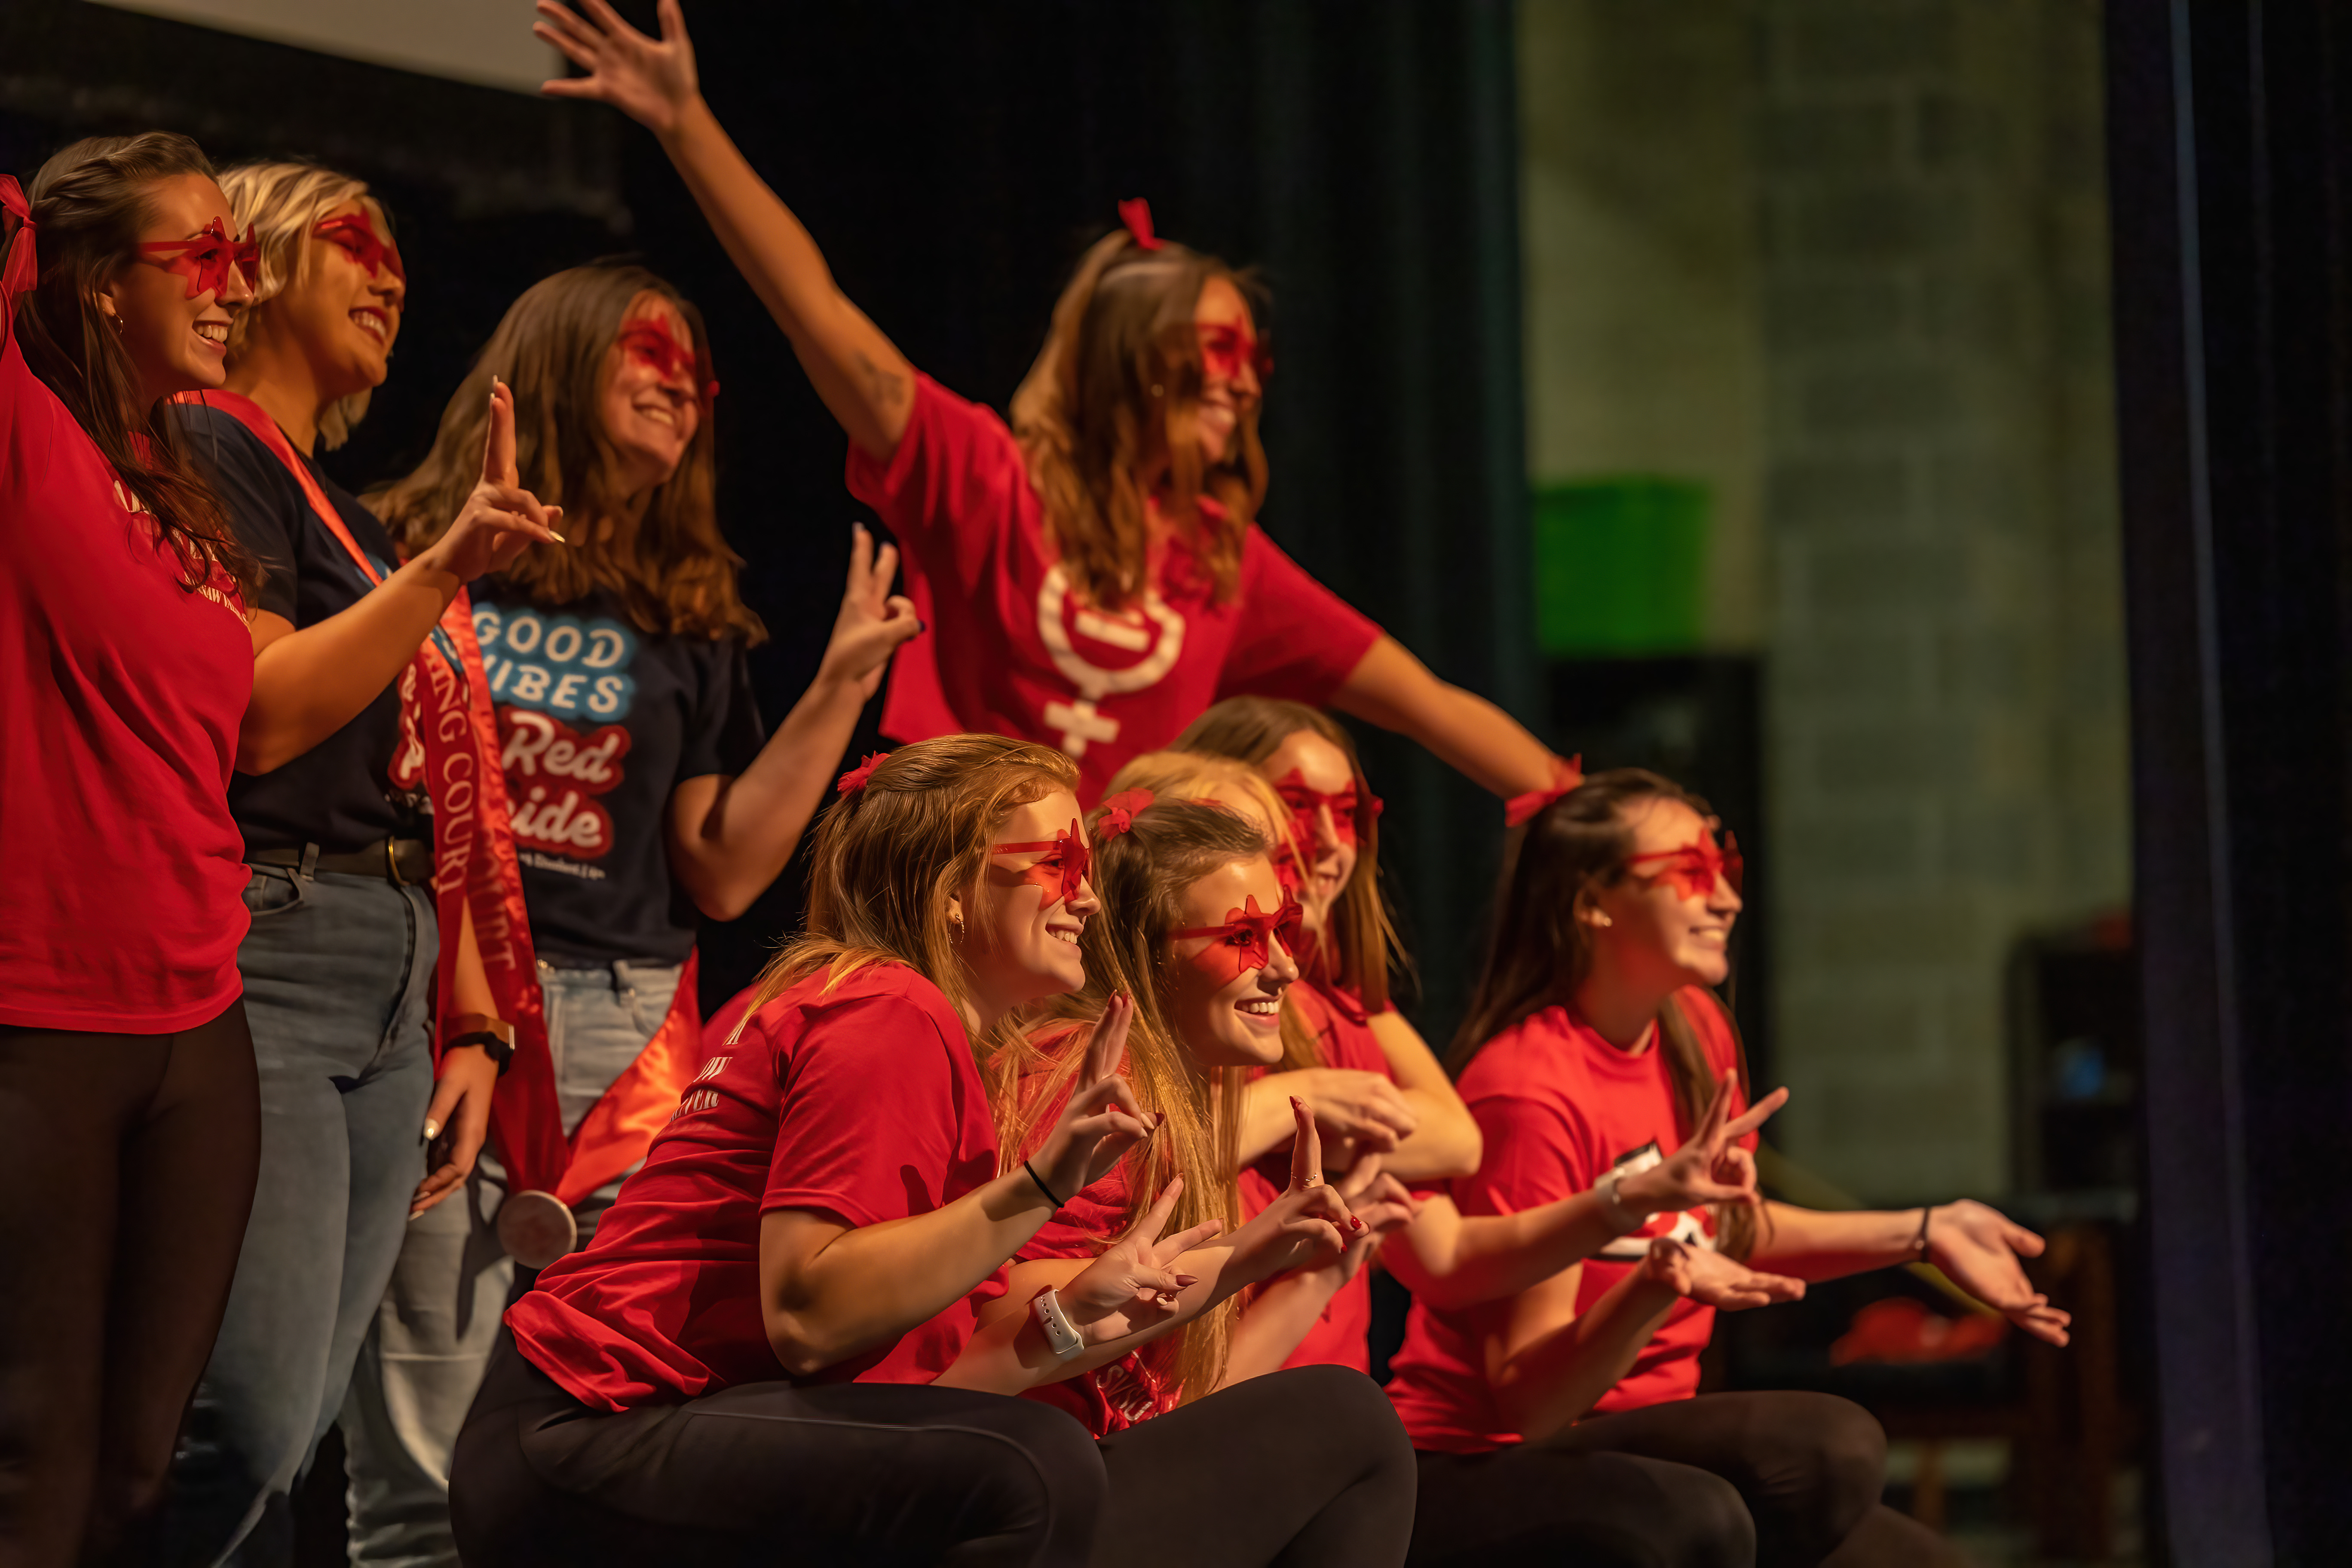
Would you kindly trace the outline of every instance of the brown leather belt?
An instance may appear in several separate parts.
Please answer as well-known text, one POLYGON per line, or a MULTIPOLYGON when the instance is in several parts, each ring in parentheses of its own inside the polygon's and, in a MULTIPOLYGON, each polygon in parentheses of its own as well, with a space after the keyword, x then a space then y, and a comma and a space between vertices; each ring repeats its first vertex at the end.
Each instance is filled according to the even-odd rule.
POLYGON ((296 868, 306 874, 320 871, 383 878, 398 886, 427 883, 433 876, 433 858, 429 843, 416 839, 387 838, 353 853, 320 854, 311 846, 250 852, 244 858, 251 865, 296 868))

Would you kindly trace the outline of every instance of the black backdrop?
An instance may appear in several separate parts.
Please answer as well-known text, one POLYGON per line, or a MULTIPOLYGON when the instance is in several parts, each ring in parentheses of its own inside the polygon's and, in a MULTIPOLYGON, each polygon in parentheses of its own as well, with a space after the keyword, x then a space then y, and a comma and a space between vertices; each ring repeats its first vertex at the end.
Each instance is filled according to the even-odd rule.
MULTIPOLYGON (((812 226, 848 291, 919 364, 952 388, 1001 407, 1031 360, 1066 268, 1127 195, 1150 197, 1162 232, 1264 268, 1275 289, 1280 368, 1268 395, 1269 531, 1307 566, 1444 674, 1536 720, 1539 695, 1528 600, 1519 378, 1511 9, 1507 0, 1386 0, 1360 4, 1208 0, 782 5, 714 2, 688 6, 709 97, 758 167, 812 226)), ((840 484, 844 443, 647 135, 607 111, 435 80, 66 0, 13 0, 0 14, 0 166, 25 174, 70 136, 160 124, 194 133, 216 158, 308 153, 374 181, 393 203, 415 287, 394 374, 359 434, 328 465, 355 486, 388 477, 421 454, 440 405, 509 300, 546 271, 597 255, 634 249, 703 305, 717 341, 722 521, 746 563, 746 595, 775 634, 754 659, 764 710, 781 717, 814 669, 837 597, 855 506, 840 484)), ((1440 1033, 1456 1011, 1496 851, 1496 805, 1414 747, 1375 735, 1367 760, 1390 810, 1387 859, 1427 978, 1423 1026, 1440 1033)), ((740 985, 799 911, 796 868, 741 921, 705 932, 706 999, 740 985)))

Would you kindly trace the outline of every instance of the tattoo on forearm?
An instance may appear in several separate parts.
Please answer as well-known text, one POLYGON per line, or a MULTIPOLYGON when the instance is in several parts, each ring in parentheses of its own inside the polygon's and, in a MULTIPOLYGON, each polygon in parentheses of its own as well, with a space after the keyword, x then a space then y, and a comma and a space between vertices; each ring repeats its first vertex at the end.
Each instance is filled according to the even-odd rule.
POLYGON ((863 351, 854 353, 856 364, 866 379, 869 394, 877 404, 889 408, 896 408, 906 401, 908 394, 905 377, 880 368, 863 351))

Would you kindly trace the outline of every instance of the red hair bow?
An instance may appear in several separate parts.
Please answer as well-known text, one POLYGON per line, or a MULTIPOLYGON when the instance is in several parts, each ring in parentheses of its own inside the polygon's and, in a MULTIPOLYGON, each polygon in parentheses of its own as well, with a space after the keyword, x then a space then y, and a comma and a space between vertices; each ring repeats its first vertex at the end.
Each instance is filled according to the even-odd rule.
POLYGON ((1045 909, 1076 896, 1090 868, 1092 854, 1075 820, 1067 831, 1057 833, 1053 840, 995 844, 991 847, 992 855, 1045 852, 1041 858, 1020 873, 1016 880, 1034 883, 1045 890, 1045 909))
POLYGON ((1170 932, 1171 941, 1209 936, 1223 939, 1202 950, 1194 960, 1227 984, 1249 970, 1265 968, 1271 962, 1270 937, 1279 935, 1286 951, 1296 953, 1300 950, 1304 911, 1296 899, 1286 894, 1281 906, 1273 911, 1260 910, 1253 895, 1246 895, 1244 907, 1230 910, 1223 924, 1170 932))
POLYGON ((1150 251, 1162 248, 1165 242, 1155 236, 1148 202, 1142 198, 1132 198, 1118 202, 1117 208, 1120 219, 1140 248, 1150 251))
POLYGON ((1506 805, 1506 827, 1516 827, 1527 823, 1559 798, 1579 787, 1583 780, 1580 755, 1564 760, 1555 755, 1550 760, 1553 777, 1549 787, 1512 797, 1506 805))
POLYGON ((0 272, 0 292, 12 300, 37 286, 38 271, 35 239, 37 226, 33 222, 27 200, 15 176, 0 174, 0 209, 21 220, 4 270, 0 272))
POLYGON ((1632 857, 1628 865, 1638 867, 1646 861, 1663 861, 1666 864, 1643 875, 1662 877, 1673 882, 1682 899, 1706 898, 1713 892, 1718 876, 1728 883, 1735 896, 1740 893, 1745 866, 1734 836, 1727 834, 1724 847, 1718 848, 1710 833, 1703 829, 1697 841, 1675 849, 1652 852, 1632 857))
POLYGON ((836 786, 837 794, 845 795, 856 793, 863 788, 879 763, 890 753, 886 752, 867 754, 858 765, 839 776, 836 786))
POLYGON ((1098 839, 1123 834, 1132 827, 1134 816, 1150 805, 1155 798, 1154 793, 1147 789, 1132 789, 1107 797, 1098 806, 1099 817, 1095 829, 1095 837, 1098 839))

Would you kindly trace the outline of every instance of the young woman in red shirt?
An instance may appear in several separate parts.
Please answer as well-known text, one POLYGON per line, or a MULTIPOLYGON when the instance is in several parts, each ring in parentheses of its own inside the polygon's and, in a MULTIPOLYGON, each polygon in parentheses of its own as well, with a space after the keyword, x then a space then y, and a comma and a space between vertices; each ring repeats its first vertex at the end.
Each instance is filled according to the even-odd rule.
MULTIPOLYGON (((1084 991, 1054 1000, 1018 1047, 990 1062, 1004 1145, 1029 1146, 1080 1078, 1083 1024, 1132 994, 1128 1069, 1139 1103, 1162 1119, 1151 1143, 1065 1204, 1022 1252, 1006 1302, 1070 1281, 1139 1223, 1155 1192, 1179 1191, 1172 1224, 1237 1228, 1234 1242, 1292 1223, 1297 1205, 1326 1186, 1310 1110, 1291 1100, 1295 1142, 1277 1184, 1253 1201, 1233 1176, 1247 1076, 1282 1058, 1285 994, 1298 975, 1285 938, 1296 939, 1295 908, 1272 865, 1267 837, 1240 814, 1221 805, 1135 793, 1112 795, 1092 818, 1102 908, 1081 935, 1087 981, 1084 991)), ((1170 1436, 1168 1424, 1212 1416, 1255 1428, 1282 1408, 1318 1408, 1341 1431, 1386 1426, 1370 1380, 1332 1367, 1279 1370, 1382 1231, 1408 1215, 1405 1192, 1363 1162, 1361 1181, 1339 1188, 1350 1212, 1341 1247, 1306 1258, 1277 1279, 1254 1275, 1250 1304, 1229 1299, 1174 1333, 1086 1375, 1038 1393, 1116 1442, 1170 1436)), ((1363 1468, 1363 1454, 1318 1443, 1318 1462, 1355 1468, 1352 1475, 1317 1469, 1305 1495, 1317 1502, 1342 1479, 1361 1503, 1298 1532, 1301 1515, 1253 1517, 1255 1552, 1208 1553, 1202 1542, 1171 1543, 1169 1561, 1265 1562, 1287 1543, 1286 1561, 1344 1561, 1344 1542, 1361 1551, 1393 1549, 1390 1531, 1410 1529, 1411 1475, 1390 1464, 1363 1468)), ((1226 1454, 1208 1492, 1230 1498, 1264 1457, 1257 1438, 1226 1454)), ((1195 1270, 1192 1257, 1171 1267, 1195 1270)))
POLYGON ((700 1062, 693 955, 700 920, 734 920, 775 879, 832 784, 844 749, 894 649, 917 629, 910 605, 887 594, 897 552, 856 529, 846 592, 814 680, 770 734, 751 688, 750 653, 767 631, 743 601, 716 502, 715 368, 698 310, 665 280, 635 265, 596 262, 539 281, 510 307, 446 410, 435 445, 415 472, 371 495, 404 549, 436 549, 481 441, 491 386, 510 386, 519 423, 517 469, 534 489, 564 500, 566 546, 530 552, 471 584, 472 613, 496 722, 549 1047, 547 1079, 502 1087, 500 1138, 460 1200, 413 1221, 362 1355, 344 1427, 352 1486, 352 1561, 358 1563, 452 1557, 446 1505, 449 1456, 486 1365, 520 1266, 538 1267, 587 1237, 700 1062), (552 1226, 539 1252, 520 1222, 537 1209, 552 1226), (534 1092, 543 1142, 523 1123, 534 1092), (570 1152, 566 1164, 538 1158, 539 1148, 570 1152))
POLYGON ((1255 524, 1267 478, 1256 429, 1265 359, 1244 277, 1220 260, 1154 237, 1140 202, 1126 205, 1127 225, 1089 249, 1055 307, 1043 353, 1011 402, 1012 426, 925 378, 839 289, 812 237, 743 159, 698 94, 694 58, 677 0, 660 0, 660 39, 639 34, 602 0, 583 0, 587 15, 542 0, 536 33, 591 74, 547 83, 548 93, 609 102, 655 131, 720 238, 787 336, 815 388, 849 436, 848 487, 877 510, 905 549, 910 593, 929 628, 899 659, 884 720, 884 732, 908 740, 960 730, 992 731, 1057 745, 1081 763, 1081 798, 1095 799, 1126 758, 1160 747, 1223 693, 1242 689, 1326 702, 1410 736, 1502 796, 1541 787, 1550 773, 1544 747, 1494 704, 1446 683, 1286 557, 1255 524))
POLYGON ((1723 1139, 1753 1124, 1736 1035, 1710 989, 1727 975, 1727 941, 1740 907, 1737 858, 1718 847, 1706 805, 1663 778, 1631 768, 1595 775, 1536 814, 1506 887, 1494 945, 1456 1048, 1457 1086, 1485 1135, 1479 1172, 1451 1185, 1465 1229, 1565 1213, 1606 1224, 1601 1245, 1552 1238, 1520 1258, 1521 1279, 1485 1304, 1418 1299, 1389 1392, 1422 1454, 1413 1563, 1466 1563, 1547 1546, 1628 1542, 1633 1561, 1883 1563, 1936 1562, 1946 1551, 1927 1531, 1880 1504, 1885 1437, 1868 1414, 1844 1401, 1810 1393, 1696 1394, 1715 1307, 1749 1307, 1799 1294, 1804 1282, 1924 1258, 2036 1337, 2063 1344, 2067 1319, 2031 1289, 2018 1258, 2041 1251, 2040 1238, 1970 1200, 1906 1213, 1824 1213, 1763 1202, 1661 1208, 1662 1152, 1691 1135, 1697 1164, 1681 1187, 1752 1183, 1752 1165, 1723 1139))
POLYGON ((27 1563, 102 1560, 139 1532, 157 1502, 184 1407, 217 1329, 253 1193, 258 1115, 253 1057, 236 963, 246 870, 226 795, 253 671, 246 621, 258 574, 160 411, 172 394, 222 384, 226 333, 252 293, 252 264, 205 154, 184 136, 152 132, 78 142, 47 162, 26 192, 0 177, 0 1254, 17 1261, 0 1302, 0 1533, 27 1563))
MULTIPOLYGON (((1157 1130, 1118 1070, 1131 1009, 1108 1006, 1051 1127, 1026 1161, 1001 1154, 976 1051, 1003 1051, 1017 1011, 1086 984, 1081 933, 1096 909, 1068 760, 1056 751, 990 736, 952 736, 906 748, 847 773, 814 846, 807 935, 778 956, 744 1021, 692 1086, 584 1250, 560 1260, 517 1305, 457 1448, 451 1495, 459 1548, 473 1564, 667 1560, 698 1554, 1066 1564, 1129 1559, 1172 1529, 1202 1537, 1198 1561, 1232 1562, 1223 1512, 1288 1519, 1293 1535, 1339 1537, 1351 1512, 1374 1507, 1351 1483, 1396 1464, 1393 1430, 1339 1430, 1317 1409, 1251 1409, 1244 1426, 1211 1409, 1100 1446, 1056 1410, 1005 1395, 1092 1371, 1212 1307, 1216 1293, 1318 1251, 1336 1254, 1348 1211, 1328 1189, 1302 1190, 1270 1224, 1214 1247, 1209 1224, 1162 1234, 1181 1192, 1164 1193, 1139 1226, 1056 1292, 1001 1313, 1005 1264, 1060 1205, 1157 1130), (1257 1466, 1223 1490, 1200 1482, 1243 1449, 1257 1466)), ((1346 1561, 1395 1562, 1395 1540, 1346 1561)))
MULTIPOLYGON (((1235 1142, 1244 1213, 1254 1213, 1282 1189, 1295 1146, 1294 1100, 1310 1106, 1321 1142, 1321 1169, 1365 1182, 1381 1171, 1417 1189, 1475 1169, 1476 1129, 1432 1054, 1392 1007, 1368 1016, 1355 990, 1332 984, 1325 951, 1342 889, 1374 886, 1375 856, 1350 854, 1351 867, 1337 878, 1303 876, 1298 868, 1324 863, 1312 850, 1330 838, 1329 815, 1297 808, 1260 770, 1211 750, 1149 753, 1130 763, 1113 782, 1118 789, 1145 788, 1170 799, 1211 801, 1244 816, 1270 843, 1276 878, 1301 904, 1302 982, 1285 987, 1280 1051, 1275 1060, 1250 1068, 1235 1142)), ((1350 1269, 1284 1365, 1336 1364, 1369 1373, 1371 1306, 1369 1270, 1350 1269)), ((1241 698, 1219 704, 1200 722, 1215 723, 1239 706, 1292 710, 1297 706, 1241 698)), ((1322 749, 1316 761, 1351 766, 1352 752, 1341 752, 1316 729, 1306 731, 1322 749)), ((1370 912, 1376 932, 1387 927, 1374 890, 1370 912)), ((1376 948, 1372 961, 1384 982, 1389 949, 1376 948)))

